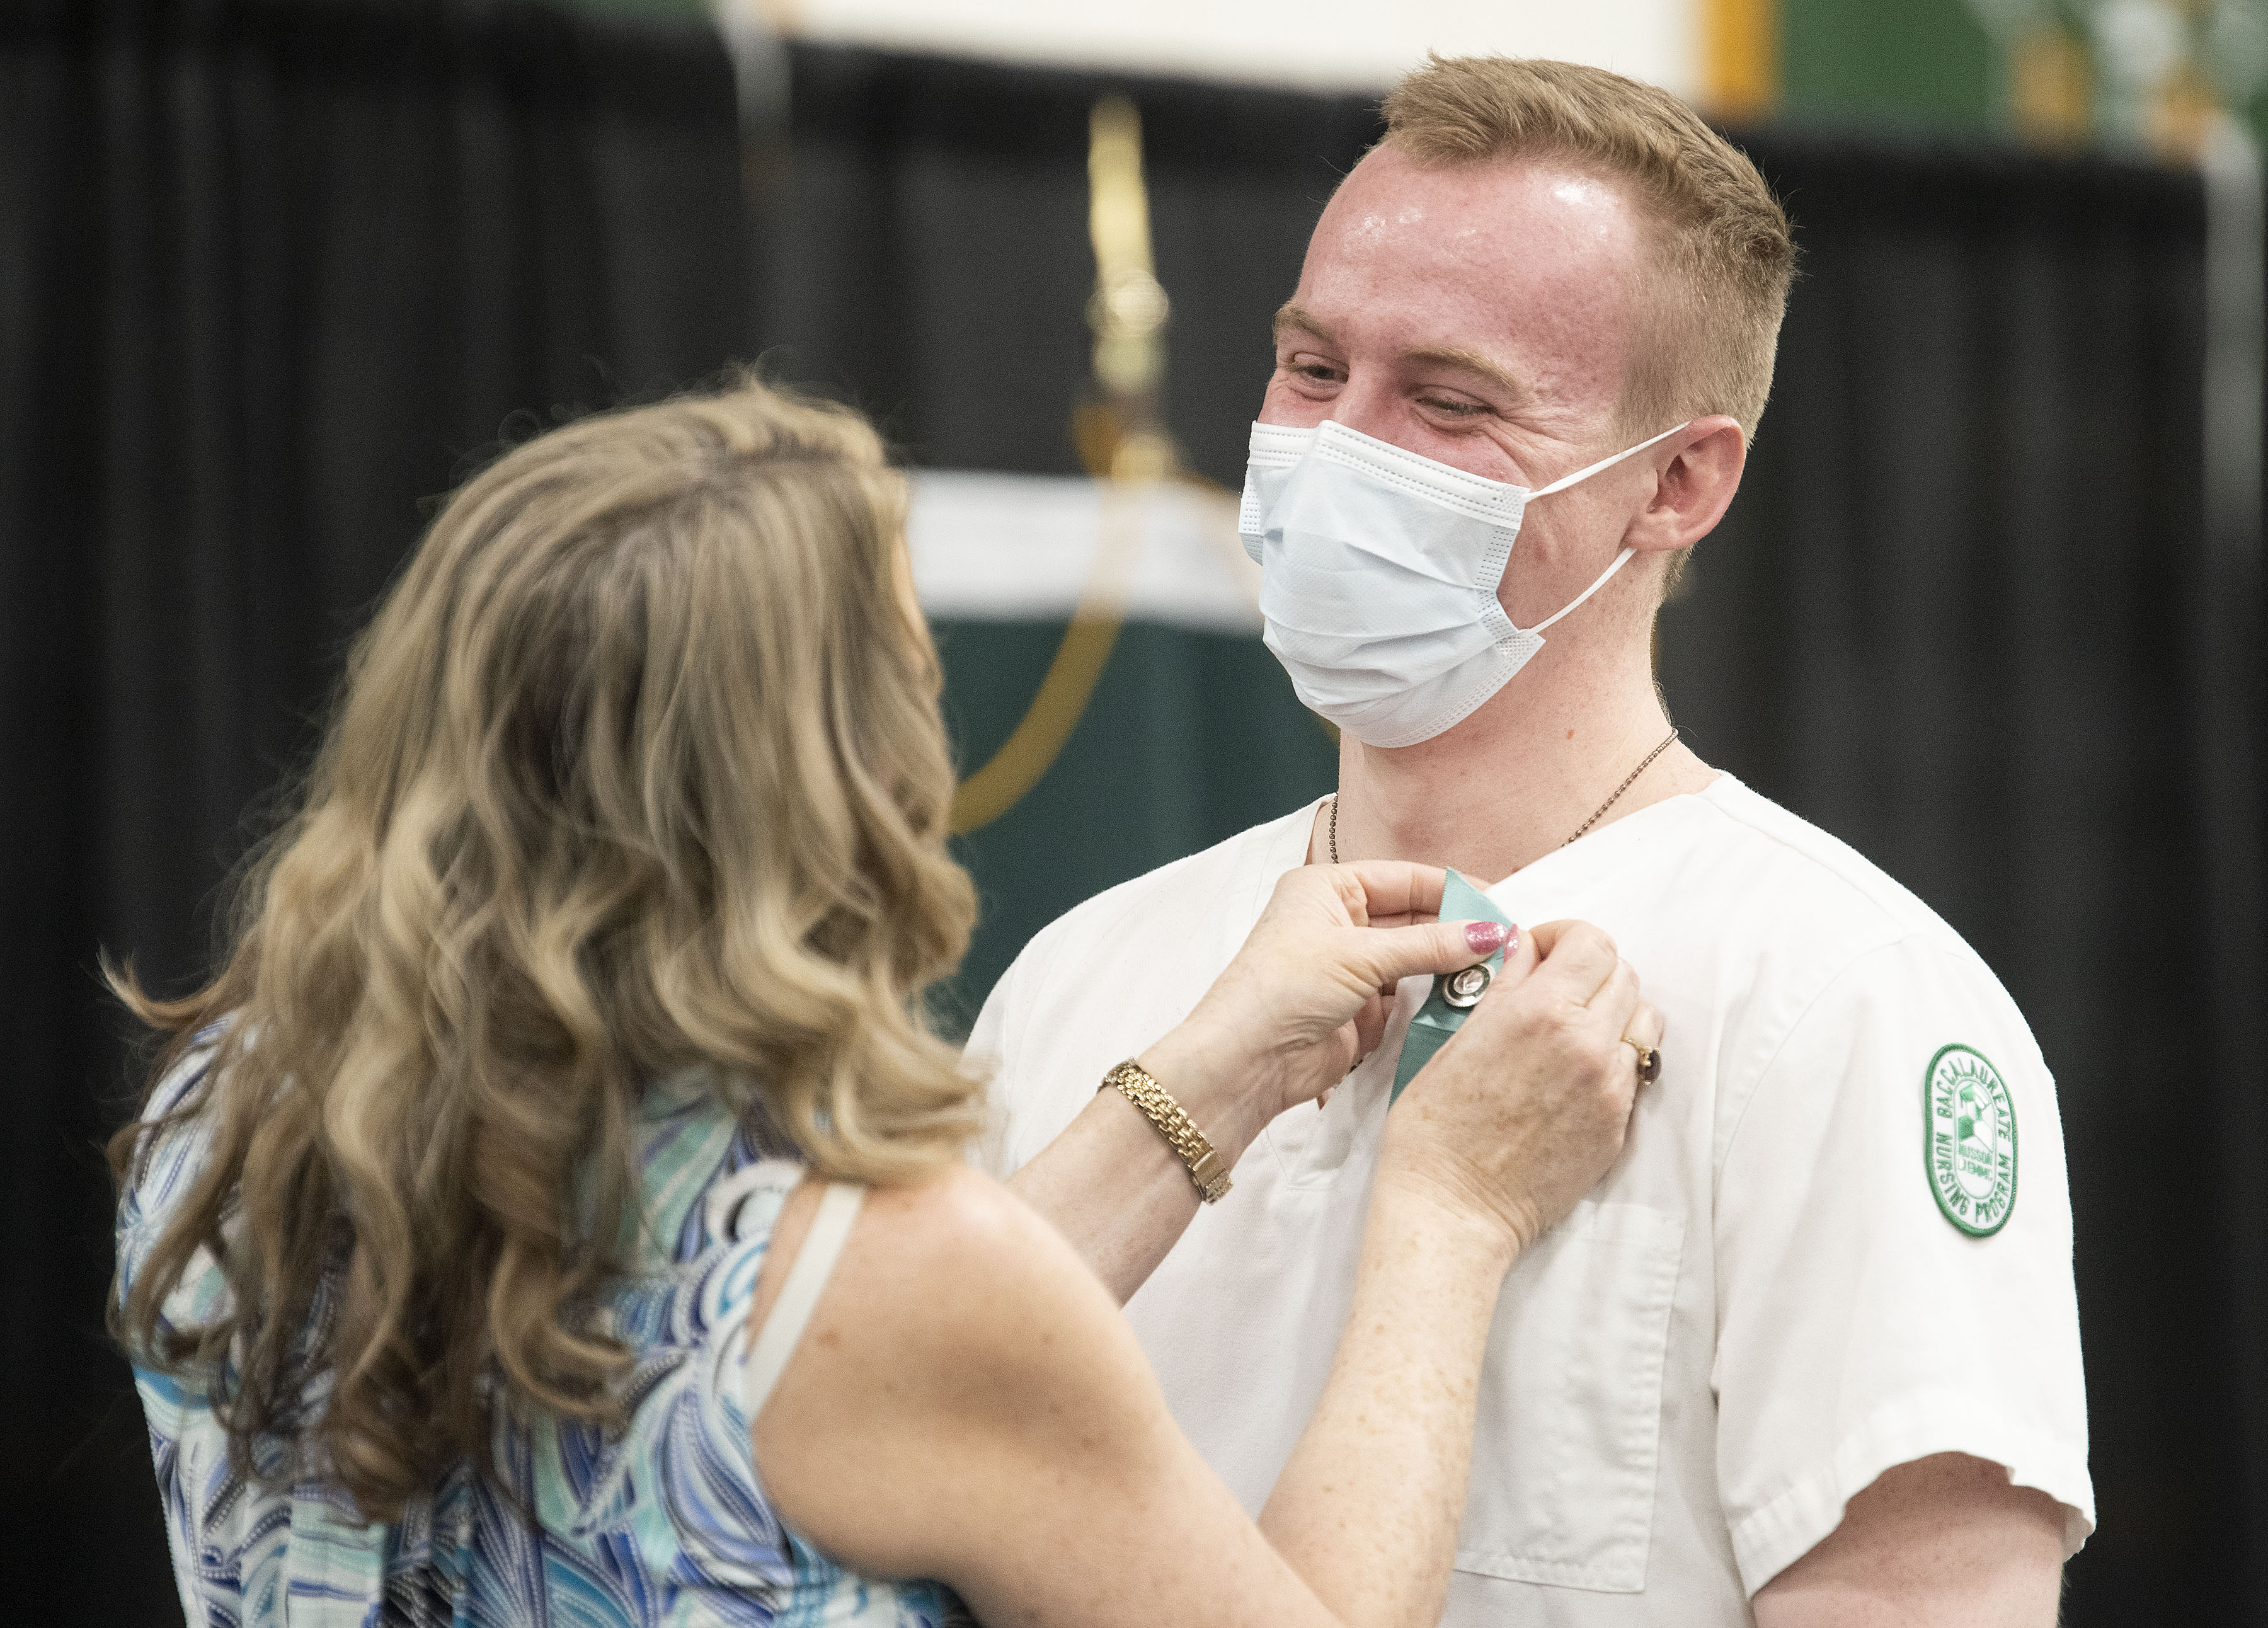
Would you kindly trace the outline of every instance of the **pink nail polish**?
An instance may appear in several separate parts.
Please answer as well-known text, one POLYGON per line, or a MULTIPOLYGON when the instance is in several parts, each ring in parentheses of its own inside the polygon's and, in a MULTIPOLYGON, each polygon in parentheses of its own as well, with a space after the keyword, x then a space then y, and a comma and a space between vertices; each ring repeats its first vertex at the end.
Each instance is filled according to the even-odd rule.
POLYGON ((1517 929, 1499 923, 1489 921, 1474 921, 1466 924, 1465 935, 1469 947, 1476 953, 1489 954, 1516 941, 1517 929))

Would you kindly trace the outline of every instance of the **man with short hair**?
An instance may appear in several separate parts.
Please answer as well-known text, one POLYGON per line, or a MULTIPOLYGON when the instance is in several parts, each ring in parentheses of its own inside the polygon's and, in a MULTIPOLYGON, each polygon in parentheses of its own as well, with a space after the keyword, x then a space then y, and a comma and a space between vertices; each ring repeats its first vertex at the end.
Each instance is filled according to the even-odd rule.
POLYGON ((1675 736, 1653 679, 1649 640, 1668 578, 1731 502, 1765 397, 1793 258, 1786 218, 1751 164, 1671 96, 1598 70, 1544 62, 1461 58, 1418 69, 1386 101, 1388 133, 1329 201, 1277 331, 1277 362, 1255 435, 1241 526, 1262 571, 1266 637, 1306 702, 1343 730, 1337 795, 1098 896, 1043 931, 992 991, 969 1045, 998 1066, 992 1165, 1064 1231, 1121 1296, 1181 1423, 1248 1506, 1258 1509, 1322 1387, 1350 1293, 1372 1164, 1414 1013, 1435 1033, 1455 1018, 1421 979, 1398 991, 1382 1042, 1315 1109, 1269 1095, 1181 1104, 1233 1172, 1233 1190, 1201 1210, 1185 1160, 1101 1077, 1193 1007, 1291 866, 1391 858, 1452 866, 1513 922, 1580 916, 1610 932, 1668 1024, 1658 1058, 1630 1044, 1645 1084, 1624 1157, 1571 1217, 1530 1245, 1505 1283, 1483 1382, 1471 1485, 1446 1621, 1452 1624, 2051 1624, 2064 1562, 2093 1527, 2067 1197, 2053 1084, 2024 1021, 1987 968, 1926 908, 1849 849, 1705 764, 1675 736))

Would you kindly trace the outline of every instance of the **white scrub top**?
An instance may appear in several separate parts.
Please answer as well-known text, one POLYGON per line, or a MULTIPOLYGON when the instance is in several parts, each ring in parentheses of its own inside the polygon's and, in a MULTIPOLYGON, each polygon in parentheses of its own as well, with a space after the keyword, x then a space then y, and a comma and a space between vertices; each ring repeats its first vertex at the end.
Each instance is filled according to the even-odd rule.
MULTIPOLYGON (((1944 1450, 1988 1459, 2065 1505, 2066 1554, 2094 1526, 2065 1160, 2052 1080, 2023 1019, 1985 964, 1932 911, 1850 849, 1726 776, 1705 791, 1649 806, 1538 860, 1488 892, 1515 923, 1580 917, 1609 932, 1667 1020, 1660 1079, 1641 1094, 1626 1151, 1603 1181, 1512 1268, 1497 1311, 1482 1380, 1470 1489, 1444 1623, 1461 1628, 1509 1624, 1748 1624, 1749 1596, 1837 1527, 1846 1501, 1890 1467, 1944 1450)), ((1427 981, 1407 980, 1382 1045, 1318 1110, 1304 1106, 1282 1115, 1241 1158, 1229 1197, 1205 1208, 1126 1311, 1183 1429, 1249 1511, 1258 1511, 1320 1396, 1347 1311, 1396 1051, 1427 981)), ((990 994, 968 1048, 998 1070, 987 1165, 1010 1175, 1070 1123, 1111 1065, 1142 1050, 1186 1014, 1240 947, 1281 874, 1304 862, 1314 806, 1098 895, 1039 933, 990 994)))

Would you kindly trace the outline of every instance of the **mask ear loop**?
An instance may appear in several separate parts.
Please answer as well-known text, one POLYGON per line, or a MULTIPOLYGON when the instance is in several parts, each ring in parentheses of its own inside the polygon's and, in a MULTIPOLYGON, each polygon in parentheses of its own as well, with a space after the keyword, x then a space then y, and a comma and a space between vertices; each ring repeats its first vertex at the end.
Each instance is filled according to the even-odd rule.
POLYGON ((1544 630, 1572 612, 1601 589, 1635 555, 1636 549, 1625 547, 1617 556, 1614 562, 1585 590, 1562 609, 1524 631, 1540 636, 1544 630))
POLYGON ((1530 500, 1568 488, 1649 447, 1690 426, 1690 421, 1686 421, 1640 443, 1578 470, 1530 494, 1530 500))
MULTIPOLYGON (((1529 501, 1564 490, 1649 447, 1690 426, 1689 420, 1635 446, 1586 467, 1530 494, 1529 501)), ((1603 587, 1635 555, 1635 549, 1625 547, 1592 584, 1560 610, 1523 631, 1538 635, 1572 612, 1603 587)))

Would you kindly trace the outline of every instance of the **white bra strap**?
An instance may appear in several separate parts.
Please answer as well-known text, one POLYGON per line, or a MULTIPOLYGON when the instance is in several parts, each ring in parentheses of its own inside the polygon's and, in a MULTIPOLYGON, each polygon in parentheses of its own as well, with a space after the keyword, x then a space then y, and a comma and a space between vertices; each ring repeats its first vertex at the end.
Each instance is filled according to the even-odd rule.
POLYGON ((1599 591, 1634 555, 1637 550, 1626 547, 1596 579, 1571 602, 1554 614, 1524 631, 1534 634, 1539 634, 1571 613, 1599 591))
POLYGON ((748 1352, 744 1377, 747 1415, 753 1425, 790 1359, 843 1247, 861 1204, 865 1189, 858 1184, 835 1182, 822 1195, 795 1260, 748 1352))
POLYGON ((1688 427, 1691 420, 1663 431, 1654 437, 1578 470, 1529 494, 1529 500, 1565 489, 1647 448, 1688 427))

